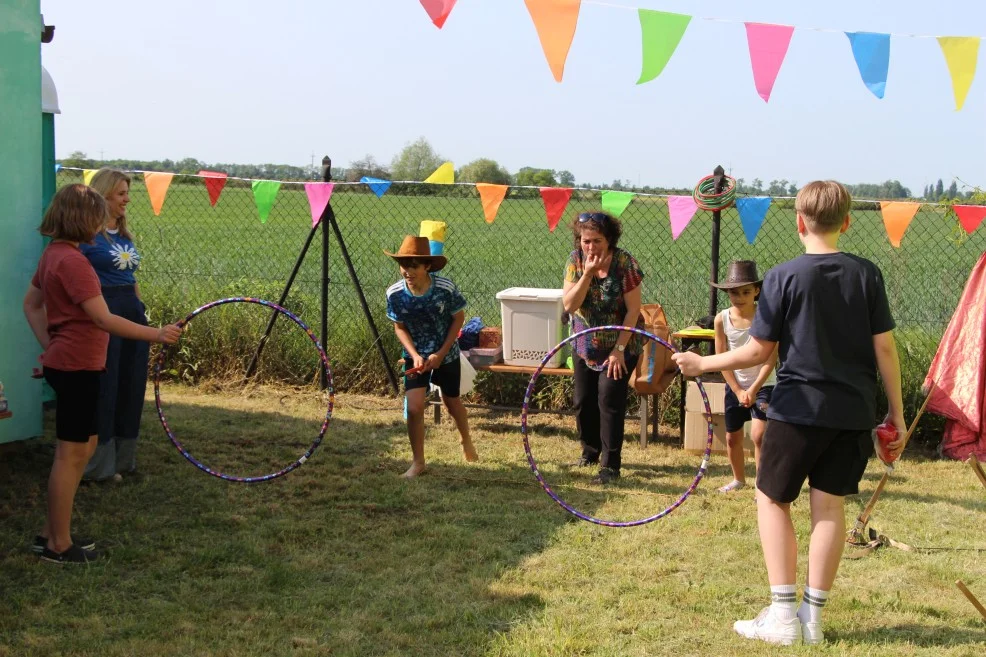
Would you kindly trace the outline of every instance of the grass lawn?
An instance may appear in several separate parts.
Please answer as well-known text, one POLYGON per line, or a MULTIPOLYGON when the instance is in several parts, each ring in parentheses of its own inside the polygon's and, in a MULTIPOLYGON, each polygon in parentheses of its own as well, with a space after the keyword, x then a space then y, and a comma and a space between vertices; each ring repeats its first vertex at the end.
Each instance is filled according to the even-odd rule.
MULTIPOLYGON (((60 567, 40 562, 26 548, 43 521, 45 486, 53 448, 50 438, 31 442, 0 453, 0 657, 173 655, 242 657, 256 655, 822 655, 969 656, 986 654, 986 625, 953 584, 959 578, 986 601, 986 551, 983 527, 986 493, 965 464, 906 455, 870 523, 901 542, 938 549, 907 552, 885 548, 864 559, 845 561, 826 613, 826 646, 783 648, 743 641, 730 630, 733 620, 755 616, 767 596, 751 491, 724 498, 713 491, 728 479, 726 459, 714 456, 710 475, 682 507, 663 520, 635 529, 610 529, 575 520, 551 501, 537 485, 524 459, 517 415, 472 411, 471 422, 482 462, 468 465, 460 457, 453 425, 427 423, 430 472, 412 483, 399 478, 410 458, 398 400, 342 393, 326 440, 308 463, 282 479, 249 487, 206 476, 182 458, 167 441, 149 402, 139 452, 140 479, 81 488, 76 501, 75 532, 96 537, 110 559, 87 567, 60 567)), ((204 451, 214 441, 230 467, 265 469, 263 439, 274 453, 305 443, 317 430, 321 402, 316 393, 257 388, 250 393, 171 387, 166 392, 166 411, 179 436, 204 451)), ((679 496, 693 476, 699 460, 661 440, 644 449, 629 440, 624 451, 624 479, 606 491, 592 486, 588 474, 558 467, 577 456, 573 422, 567 416, 537 415, 532 422, 534 447, 549 480, 570 502, 597 516, 624 520, 654 514, 679 496)), ((874 461, 867 472, 860 497, 847 500, 847 516, 854 518, 875 486, 882 468, 874 461)), ((795 503, 796 525, 804 556, 809 522, 806 499, 795 503)))

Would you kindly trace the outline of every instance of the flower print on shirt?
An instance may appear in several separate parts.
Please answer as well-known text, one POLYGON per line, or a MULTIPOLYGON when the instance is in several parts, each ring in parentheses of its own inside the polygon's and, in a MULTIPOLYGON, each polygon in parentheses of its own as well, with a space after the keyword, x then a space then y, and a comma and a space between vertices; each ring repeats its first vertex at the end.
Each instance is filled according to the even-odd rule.
POLYGON ((110 246, 110 250, 115 266, 120 270, 134 269, 139 265, 140 257, 132 245, 123 245, 114 243, 110 246))

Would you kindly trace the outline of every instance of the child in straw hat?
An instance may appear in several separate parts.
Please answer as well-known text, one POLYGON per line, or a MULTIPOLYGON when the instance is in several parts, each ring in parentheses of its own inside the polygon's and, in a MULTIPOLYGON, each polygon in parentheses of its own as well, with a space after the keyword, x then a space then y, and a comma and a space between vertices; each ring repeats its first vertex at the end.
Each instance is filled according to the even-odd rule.
POLYGON ((432 383, 440 388, 444 404, 455 422, 460 435, 460 443, 465 459, 472 463, 479 459, 470 437, 467 411, 460 398, 460 354, 457 342, 458 333, 464 322, 466 301, 452 280, 435 274, 448 264, 445 255, 431 255, 428 238, 407 235, 396 253, 383 252, 398 262, 401 279, 387 289, 387 316, 394 322, 396 336, 402 345, 405 362, 404 384, 406 392, 408 433, 412 451, 412 464, 403 476, 413 478, 426 471, 424 453, 424 418, 426 395, 432 383))

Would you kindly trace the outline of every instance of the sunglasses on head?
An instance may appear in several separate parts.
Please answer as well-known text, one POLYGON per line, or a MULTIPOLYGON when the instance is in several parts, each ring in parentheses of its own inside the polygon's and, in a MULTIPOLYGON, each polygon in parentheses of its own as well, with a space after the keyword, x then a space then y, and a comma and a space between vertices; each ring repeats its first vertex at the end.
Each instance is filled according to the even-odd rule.
POLYGON ((601 213, 583 213, 578 216, 577 221, 581 224, 589 222, 593 222, 602 224, 607 222, 609 219, 608 215, 601 213))

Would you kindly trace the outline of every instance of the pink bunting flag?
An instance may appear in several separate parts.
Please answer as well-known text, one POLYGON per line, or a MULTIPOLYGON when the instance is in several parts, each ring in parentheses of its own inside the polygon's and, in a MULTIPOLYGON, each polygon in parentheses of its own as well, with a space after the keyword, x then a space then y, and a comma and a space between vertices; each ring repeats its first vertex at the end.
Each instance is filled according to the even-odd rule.
POLYGON ((202 170, 197 173, 202 177, 208 192, 211 206, 215 207, 227 181, 227 174, 223 172, 217 172, 202 170))
POLYGON ((668 204, 672 234, 673 239, 676 240, 692 219, 698 208, 692 196, 668 196, 668 204))
POLYGON ((755 86, 758 93, 765 102, 769 101, 773 86, 787 52, 794 29, 792 26, 745 22, 755 86))
POLYGON ((550 232, 554 231, 569 202, 573 188, 540 187, 540 192, 545 206, 546 214, 550 232))
POLYGON ((305 183, 305 189, 310 206, 313 228, 319 223, 331 197, 334 186, 334 183, 328 182, 317 182, 313 183, 305 183))
POLYGON ((954 210, 964 230, 969 234, 973 233, 978 227, 986 216, 986 206, 954 205, 952 209, 954 210))
POLYGON ((433 23, 437 28, 441 29, 457 0, 420 0, 421 4, 427 12, 433 23))

